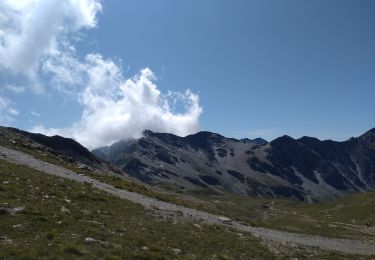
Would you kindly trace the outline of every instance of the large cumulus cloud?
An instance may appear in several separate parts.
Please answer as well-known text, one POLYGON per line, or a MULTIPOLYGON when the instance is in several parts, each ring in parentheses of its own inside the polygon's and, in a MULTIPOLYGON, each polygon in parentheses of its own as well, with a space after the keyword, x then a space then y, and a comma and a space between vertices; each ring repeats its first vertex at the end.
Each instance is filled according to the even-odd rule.
POLYGON ((85 70, 87 74, 87 84, 80 96, 80 102, 85 107, 80 121, 65 129, 46 128, 42 126, 36 126, 32 131, 53 135, 57 134, 73 137, 89 148, 93 148, 111 144, 119 140, 141 137, 142 131, 146 129, 162 132, 169 132, 181 135, 186 135, 199 130, 199 120, 202 110, 199 104, 199 97, 188 90, 184 93, 169 92, 163 95, 154 83, 156 78, 152 71, 148 68, 141 70, 139 74, 129 79, 124 79, 118 66, 112 60, 104 60, 99 54, 91 54, 86 57, 85 70), (176 102, 182 102, 185 106, 185 111, 180 113, 175 111, 176 102))
MULTIPOLYGON (((1 94, 7 91, 30 92, 41 94, 52 91, 75 98, 83 107, 81 119, 64 128, 58 129, 48 126, 48 122, 44 125, 34 126, 33 131, 49 134, 58 134, 74 138, 89 148, 110 144, 121 139, 138 138, 144 129, 185 135, 199 130, 199 120, 202 110, 199 104, 199 97, 189 90, 182 93, 171 92, 161 93, 156 84, 156 78, 153 72, 148 68, 140 70, 139 74, 127 80, 123 75, 120 65, 115 62, 96 53, 88 53, 84 59, 78 58, 74 47, 77 37, 84 30, 93 28, 97 26, 97 15, 102 9, 102 4, 97 0, 2 0, 0 4, 0 74, 5 80, 4 85, 0 86, 1 94), (175 105, 180 102, 185 108, 181 111, 175 109, 175 105)), ((0 119, 5 118, 4 110, 8 116, 16 116, 17 110, 9 107, 10 102, 4 95, 0 100, 0 119)))

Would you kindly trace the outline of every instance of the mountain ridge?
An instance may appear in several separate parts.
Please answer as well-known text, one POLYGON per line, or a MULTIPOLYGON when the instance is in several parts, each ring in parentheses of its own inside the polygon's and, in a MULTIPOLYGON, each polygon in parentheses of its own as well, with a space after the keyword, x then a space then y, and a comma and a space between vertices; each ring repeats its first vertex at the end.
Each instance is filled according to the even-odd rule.
POLYGON ((268 142, 263 139, 243 139, 227 138, 219 134, 205 131, 183 137, 171 134, 155 133, 149 130, 144 131, 144 136, 137 140, 119 142, 105 148, 99 148, 92 151, 96 156, 117 166, 132 176, 150 184, 164 186, 172 186, 181 192, 198 189, 205 189, 217 192, 229 192, 251 196, 281 197, 292 198, 305 201, 322 201, 343 196, 347 194, 375 190, 375 129, 371 129, 359 137, 340 142, 329 140, 319 140, 318 138, 305 136, 297 139, 285 135, 268 142), (108 155, 102 154, 105 149, 108 155))
POLYGON ((97 157, 93 154, 85 147, 73 139, 56 135, 52 136, 46 136, 42 134, 29 132, 18 129, 17 128, 0 126, 0 145, 2 144, 11 148, 15 148, 45 156, 50 153, 56 156, 61 160, 74 164, 78 167, 83 167, 88 168, 93 171, 98 170, 122 175, 121 171, 115 167, 97 157))
POLYGON ((92 169, 107 170, 122 175, 127 174, 146 183, 177 192, 187 192, 230 193, 256 197, 289 198, 310 202, 324 201, 355 193, 375 190, 375 129, 371 129, 358 137, 340 142, 305 136, 297 139, 284 135, 269 142, 259 138, 253 140, 228 138, 216 133, 205 131, 183 137, 171 134, 144 131, 144 136, 137 140, 120 141, 110 146, 89 151, 74 140, 58 136, 49 137, 39 134, 29 133, 18 129, 1 127, 0 132, 0 141, 5 140, 9 143, 15 142, 20 147, 35 149, 43 155, 43 151, 54 153, 63 159, 74 163, 79 167, 88 167, 92 169))

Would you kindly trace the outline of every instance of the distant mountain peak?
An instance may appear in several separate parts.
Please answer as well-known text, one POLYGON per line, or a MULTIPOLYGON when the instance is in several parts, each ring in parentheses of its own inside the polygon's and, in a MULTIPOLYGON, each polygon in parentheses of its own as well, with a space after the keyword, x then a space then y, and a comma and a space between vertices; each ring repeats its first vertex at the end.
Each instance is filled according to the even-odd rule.
POLYGON ((149 130, 145 130, 142 132, 143 136, 148 137, 163 137, 165 136, 177 138, 182 138, 174 134, 170 133, 156 132, 149 130))
POLYGON ((211 137, 220 138, 225 138, 225 137, 217 133, 212 132, 208 131, 199 131, 201 132, 197 132, 197 133, 186 136, 186 137, 197 136, 201 138, 207 138, 211 137))
POLYGON ((300 141, 321 141, 319 138, 307 136, 304 136, 298 139, 300 141))
POLYGON ((154 132, 150 130, 146 130, 148 129, 144 130, 143 129, 142 135, 145 136, 150 136, 154 135, 154 132))
POLYGON ((260 137, 253 139, 250 141, 252 142, 259 145, 263 145, 268 143, 268 141, 260 137))
POLYGON ((375 190, 375 177, 371 169, 375 168, 375 129, 372 129, 361 137, 349 142, 322 141, 317 138, 305 136, 298 139, 285 135, 268 142, 262 138, 248 139, 241 139, 227 138, 219 134, 207 131, 203 131, 183 137, 164 133, 155 133, 148 130, 144 131, 144 137, 134 141, 131 145, 119 143, 110 147, 108 151, 93 151, 96 155, 116 165, 132 176, 154 185, 173 187, 182 192, 197 189, 205 189, 217 192, 227 192, 252 196, 265 196, 290 198, 319 201, 335 198, 346 194, 360 191, 375 190))
POLYGON ((282 136, 277 138, 271 141, 271 145, 288 145, 297 143, 297 140, 288 135, 284 135, 282 136))
POLYGON ((264 145, 268 143, 268 141, 260 137, 252 139, 246 138, 242 138, 240 141, 243 143, 250 143, 260 145, 264 145))

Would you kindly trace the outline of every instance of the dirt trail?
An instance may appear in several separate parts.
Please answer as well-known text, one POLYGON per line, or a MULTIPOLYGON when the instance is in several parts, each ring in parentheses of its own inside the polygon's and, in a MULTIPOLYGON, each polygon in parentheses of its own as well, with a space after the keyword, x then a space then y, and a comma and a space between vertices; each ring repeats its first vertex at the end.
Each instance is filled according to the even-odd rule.
POLYGON ((206 223, 226 226, 236 229, 240 231, 249 233, 266 241, 271 241, 281 243, 297 244, 302 246, 317 247, 326 250, 339 251, 337 252, 352 254, 375 255, 375 244, 356 240, 327 238, 326 237, 300 234, 275 230, 271 229, 251 227, 224 217, 216 215, 162 201, 122 189, 119 189, 86 176, 80 175, 70 170, 37 159, 27 154, 6 148, 0 146, 0 159, 2 158, 17 164, 25 165, 39 171, 56 176, 72 180, 81 183, 85 182, 90 183, 96 188, 118 197, 143 205, 147 209, 155 209, 181 215, 187 219, 198 221, 202 221, 206 223))

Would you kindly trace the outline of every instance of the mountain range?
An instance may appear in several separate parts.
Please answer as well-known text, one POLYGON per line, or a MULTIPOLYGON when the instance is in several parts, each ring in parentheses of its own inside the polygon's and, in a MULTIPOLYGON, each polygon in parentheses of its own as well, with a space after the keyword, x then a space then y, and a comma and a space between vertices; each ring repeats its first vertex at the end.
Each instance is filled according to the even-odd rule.
POLYGON ((208 132, 200 132, 184 137, 163 133, 156 133, 146 130, 142 138, 135 140, 120 141, 110 146, 96 149, 91 152, 97 157, 118 167, 128 174, 144 182, 181 192, 190 191, 201 191, 217 193, 231 193, 259 197, 291 198, 308 202, 314 202, 323 201, 353 193, 371 191, 375 191, 375 128, 358 137, 342 142, 328 140, 323 141, 312 137, 304 137, 297 139, 285 135, 269 142, 260 138, 254 140, 227 138, 219 134, 208 132))
POLYGON ((179 193, 202 192, 209 194, 232 194, 265 198, 290 198, 307 202, 316 202, 325 201, 355 193, 375 191, 375 128, 358 137, 342 142, 327 140, 323 141, 312 137, 304 137, 297 139, 287 136, 280 137, 270 142, 260 138, 254 139, 236 139, 209 132, 200 132, 184 137, 163 133, 155 133, 146 129, 140 139, 117 142, 110 146, 100 148, 90 151, 72 139, 56 136, 51 137, 27 132, 12 128, 0 127, 0 142, 13 143, 19 147, 42 153, 48 152, 55 154, 61 159, 92 171, 107 172, 114 174, 127 175, 146 183, 179 193))

